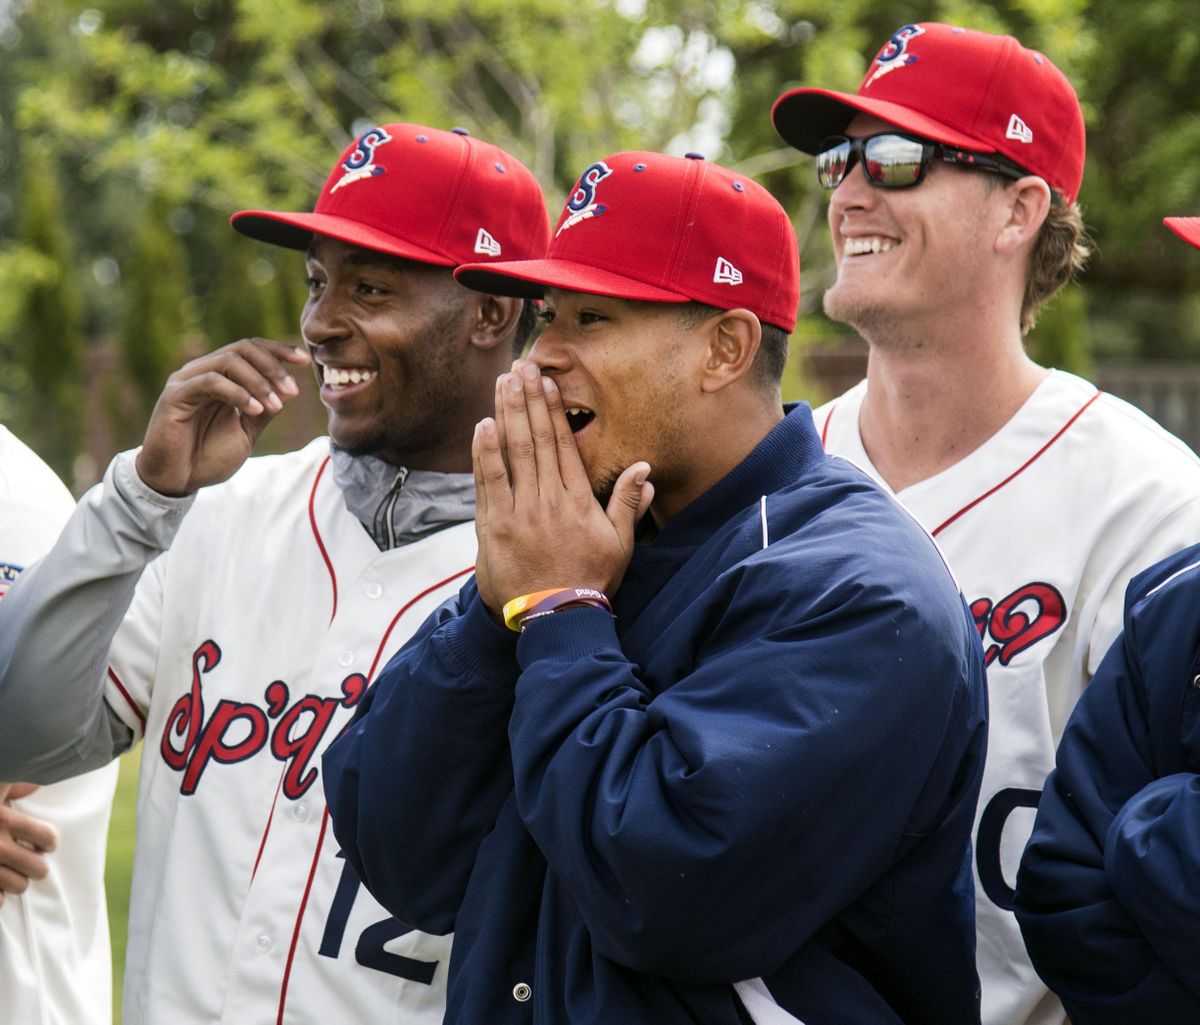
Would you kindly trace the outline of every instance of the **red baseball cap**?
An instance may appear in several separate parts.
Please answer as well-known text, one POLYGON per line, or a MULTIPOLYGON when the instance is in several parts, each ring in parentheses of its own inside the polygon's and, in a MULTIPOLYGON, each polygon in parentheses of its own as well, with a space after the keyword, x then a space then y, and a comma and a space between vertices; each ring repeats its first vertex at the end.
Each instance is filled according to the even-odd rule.
POLYGON ((1200 217, 1165 217, 1163 223, 1182 239, 1194 247, 1200 250, 1200 217))
POLYGON ((1078 99, 1069 81, 1043 54, 1025 48, 1014 38, 931 22, 901 26, 889 39, 870 66, 856 94, 811 88, 794 89, 781 96, 773 106, 772 119, 780 135, 792 146, 814 155, 828 137, 843 133, 858 111, 866 113, 930 140, 981 153, 998 153, 1043 179, 1070 203, 1078 196, 1085 162, 1085 129, 1078 99))
POLYGON ((677 303, 695 301, 723 309, 748 308, 763 321, 791 331, 795 325, 799 295, 799 244, 787 213, 767 191, 747 177, 708 162, 696 153, 683 158, 650 152, 622 152, 593 163, 582 173, 563 211, 545 258, 492 264, 476 263, 459 268, 454 276, 467 287, 488 293, 530 298, 540 298, 547 287, 634 300, 677 303))
POLYGON ((305 250, 315 233, 369 249, 435 265, 454 266, 482 259, 528 259, 544 254, 550 229, 545 199, 537 180, 525 166, 500 148, 473 138, 463 128, 443 131, 414 124, 395 123, 378 126, 361 134, 344 152, 325 183, 312 213, 251 210, 234 213, 230 224, 245 236, 289 248, 305 250))

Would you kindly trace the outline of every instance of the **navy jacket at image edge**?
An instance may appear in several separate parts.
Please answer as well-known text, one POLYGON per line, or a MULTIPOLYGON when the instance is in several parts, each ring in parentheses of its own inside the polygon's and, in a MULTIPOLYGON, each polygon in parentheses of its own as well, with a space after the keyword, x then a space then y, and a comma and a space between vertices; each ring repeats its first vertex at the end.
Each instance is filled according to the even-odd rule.
POLYGON ((1200 759, 1200 617, 1200 545, 1166 559, 1133 579, 1127 589, 1124 627, 1071 716, 1045 789, 1018 876, 1015 911, 1033 962, 1046 984, 1060 996, 1073 1025, 1125 1025, 1144 1022, 1200 1022, 1200 759))
POLYGON ((419 929, 454 933, 446 1022, 455 1025, 733 1024, 747 1020, 730 983, 762 976, 778 1002, 809 1025, 966 1025, 979 1019, 969 838, 981 776, 986 727, 986 694, 979 637, 960 595, 930 538, 900 507, 850 464, 823 454, 806 405, 792 410, 745 461, 636 550, 614 602, 617 618, 588 607, 536 620, 518 637, 492 622, 471 582, 388 664, 349 727, 324 757, 324 777, 336 838, 365 884, 390 911, 419 929), (531 1000, 513 999, 519 983, 532 986, 531 1000))

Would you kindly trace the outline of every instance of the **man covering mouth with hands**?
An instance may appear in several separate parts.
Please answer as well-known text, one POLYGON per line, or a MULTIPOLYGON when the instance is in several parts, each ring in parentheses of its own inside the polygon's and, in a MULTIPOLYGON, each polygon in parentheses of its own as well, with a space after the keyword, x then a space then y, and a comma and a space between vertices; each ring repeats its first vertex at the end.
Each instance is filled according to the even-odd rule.
POLYGON ((905 512, 850 464, 824 456, 807 407, 784 408, 779 384, 799 294, 796 238, 784 210, 754 181, 691 156, 619 152, 587 167, 566 205, 546 258, 460 267, 459 282, 493 294, 544 299, 545 328, 529 355, 496 383, 496 414, 477 425, 473 446, 479 551, 475 579, 431 616, 386 668, 322 763, 335 834, 347 858, 385 908, 421 929, 455 933, 446 1022, 684 1023, 977 1022, 969 840, 985 736, 983 672, 975 626, 932 542, 905 512))

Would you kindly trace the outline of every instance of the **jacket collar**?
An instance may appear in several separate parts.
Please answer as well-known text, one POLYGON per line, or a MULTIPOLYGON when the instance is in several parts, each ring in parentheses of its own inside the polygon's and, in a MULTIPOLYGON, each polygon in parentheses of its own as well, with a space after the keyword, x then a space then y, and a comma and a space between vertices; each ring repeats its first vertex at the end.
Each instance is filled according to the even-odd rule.
POLYGON ((342 492, 346 507, 365 528, 381 551, 407 544, 440 530, 473 519, 475 510, 475 490, 473 476, 467 473, 442 473, 405 469, 368 455, 353 455, 330 444, 334 480, 342 492))
POLYGON ((657 546, 687 546, 702 543, 734 515, 768 495, 795 483, 825 456, 813 422, 811 407, 805 402, 785 404, 785 416, 738 466, 674 517, 650 544, 657 546))

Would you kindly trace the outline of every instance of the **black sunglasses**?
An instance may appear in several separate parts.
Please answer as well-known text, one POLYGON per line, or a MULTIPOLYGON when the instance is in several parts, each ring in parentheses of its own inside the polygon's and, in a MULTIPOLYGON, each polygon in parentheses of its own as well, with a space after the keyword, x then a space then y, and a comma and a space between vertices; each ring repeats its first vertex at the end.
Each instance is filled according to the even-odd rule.
MULTIPOLYGON (((875 187, 895 189, 912 187, 921 183, 935 157, 948 163, 999 175, 1014 181, 1027 176, 1031 173, 997 158, 901 134, 889 132, 862 137, 835 136, 825 140, 817 154, 817 173, 820 184, 828 191, 837 188, 858 161, 862 164, 868 182, 875 187)), ((1053 201, 1060 201, 1059 194, 1051 189, 1053 201)))

